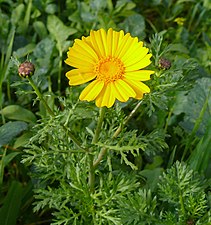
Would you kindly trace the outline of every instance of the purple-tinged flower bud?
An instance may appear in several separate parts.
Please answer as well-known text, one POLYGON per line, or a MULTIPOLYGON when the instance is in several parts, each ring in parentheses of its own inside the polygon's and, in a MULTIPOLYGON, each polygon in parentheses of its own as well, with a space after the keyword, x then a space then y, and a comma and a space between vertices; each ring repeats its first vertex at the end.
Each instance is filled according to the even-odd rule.
POLYGON ((164 58, 160 58, 159 63, 159 68, 166 70, 170 69, 171 65, 171 63, 168 59, 164 58))
POLYGON ((30 76, 32 76, 34 73, 35 69, 34 64, 30 63, 32 62, 26 61, 25 62, 20 64, 18 70, 19 75, 24 78, 30 76))

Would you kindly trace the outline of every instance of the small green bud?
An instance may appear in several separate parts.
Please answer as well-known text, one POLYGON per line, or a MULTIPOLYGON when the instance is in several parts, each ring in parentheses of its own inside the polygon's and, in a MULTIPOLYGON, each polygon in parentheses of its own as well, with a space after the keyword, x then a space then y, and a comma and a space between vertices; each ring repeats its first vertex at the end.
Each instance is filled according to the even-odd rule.
POLYGON ((32 76, 34 73, 35 69, 34 64, 30 63, 32 62, 26 61, 25 62, 20 64, 18 70, 19 75, 24 78, 30 76, 32 76))
POLYGON ((160 58, 159 63, 159 68, 160 68, 165 70, 170 69, 171 65, 171 63, 168 59, 162 58, 160 58))

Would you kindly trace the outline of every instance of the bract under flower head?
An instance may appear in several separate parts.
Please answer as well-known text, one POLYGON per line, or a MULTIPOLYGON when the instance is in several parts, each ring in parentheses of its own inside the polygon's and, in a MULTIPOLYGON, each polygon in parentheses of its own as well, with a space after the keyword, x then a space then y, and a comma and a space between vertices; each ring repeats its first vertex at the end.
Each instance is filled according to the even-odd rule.
POLYGON ((107 32, 103 29, 96 31, 91 31, 89 37, 82 37, 82 40, 76 39, 73 45, 67 53, 68 57, 65 61, 65 63, 75 68, 67 72, 66 75, 69 80, 69 85, 79 85, 91 81, 85 88, 80 95, 80 100, 85 100, 90 101, 95 100, 98 107, 112 107, 116 99, 122 102, 126 102, 130 97, 138 99, 143 98, 143 93, 149 93, 150 91, 149 87, 140 81, 145 81, 150 79, 150 75, 154 73, 154 71, 148 70, 141 70, 151 63, 150 58, 152 55, 148 53, 149 49, 143 46, 143 42, 139 42, 137 38, 131 37, 130 33, 124 34, 124 31, 117 32, 110 28, 107 32))

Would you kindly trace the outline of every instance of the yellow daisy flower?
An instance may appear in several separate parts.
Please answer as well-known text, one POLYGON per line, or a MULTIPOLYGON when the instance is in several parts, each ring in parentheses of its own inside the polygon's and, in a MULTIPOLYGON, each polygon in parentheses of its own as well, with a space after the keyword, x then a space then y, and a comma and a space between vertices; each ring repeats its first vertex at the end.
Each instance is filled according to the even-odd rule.
POLYGON ((68 57, 65 61, 65 63, 75 68, 67 72, 66 75, 69 80, 69 85, 79 85, 91 81, 85 88, 80 95, 79 100, 95 101, 97 107, 101 107, 105 106, 109 108, 112 107, 116 99, 122 102, 126 102, 131 97, 137 99, 143 98, 143 93, 149 93, 150 91, 149 87, 140 81, 145 81, 150 79, 150 75, 154 73, 154 71, 148 70, 141 70, 151 63, 150 58, 152 55, 148 53, 149 49, 143 46, 143 42, 139 42, 137 37, 135 38, 131 37, 130 33, 124 34, 124 31, 117 32, 110 28, 107 32, 103 29, 96 31, 91 31, 89 37, 82 37, 82 40, 76 39, 72 47, 70 47, 67 55, 68 57))

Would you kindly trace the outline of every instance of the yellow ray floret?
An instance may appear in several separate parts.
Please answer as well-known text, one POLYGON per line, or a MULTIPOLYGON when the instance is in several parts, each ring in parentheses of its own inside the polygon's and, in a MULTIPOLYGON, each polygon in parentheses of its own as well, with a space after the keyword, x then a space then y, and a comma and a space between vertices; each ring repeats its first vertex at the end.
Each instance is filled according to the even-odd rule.
POLYGON ((143 98, 144 93, 149 93, 150 91, 149 87, 142 82, 150 79, 150 75, 155 72, 151 70, 141 70, 146 67, 151 63, 150 59, 152 55, 148 53, 149 49, 143 46, 143 42, 139 42, 137 38, 131 37, 130 33, 124 34, 124 31, 117 32, 110 28, 107 32, 103 29, 96 31, 91 31, 89 37, 84 37, 80 40, 76 39, 72 47, 69 49, 65 63, 75 68, 66 73, 70 85, 78 85, 90 82, 81 93, 79 99, 82 100, 91 101, 95 100, 96 106, 101 107, 105 106, 109 108, 112 107, 116 99, 122 102, 126 102, 130 97, 138 99, 143 98))

